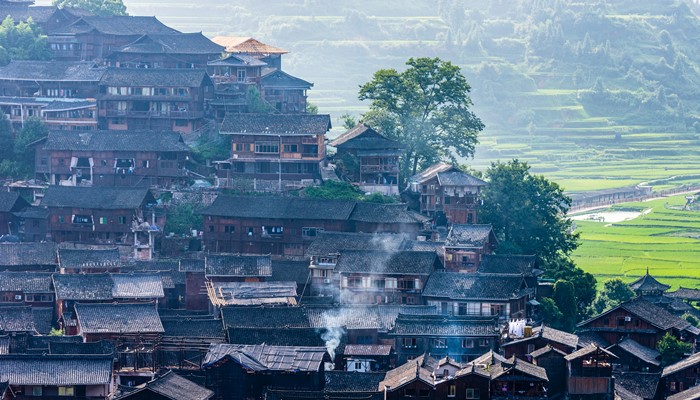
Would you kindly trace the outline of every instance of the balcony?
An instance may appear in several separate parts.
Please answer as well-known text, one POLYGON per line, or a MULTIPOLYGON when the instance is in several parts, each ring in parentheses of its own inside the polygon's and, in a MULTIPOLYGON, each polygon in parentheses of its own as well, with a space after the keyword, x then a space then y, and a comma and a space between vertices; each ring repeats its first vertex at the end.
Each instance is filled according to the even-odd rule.
POLYGON ((118 117, 141 118, 167 118, 190 119, 204 118, 204 112, 200 111, 137 111, 115 110, 104 110, 99 113, 105 117, 118 117))
POLYGON ((399 167, 396 165, 361 165, 361 173, 386 173, 399 174, 399 167))

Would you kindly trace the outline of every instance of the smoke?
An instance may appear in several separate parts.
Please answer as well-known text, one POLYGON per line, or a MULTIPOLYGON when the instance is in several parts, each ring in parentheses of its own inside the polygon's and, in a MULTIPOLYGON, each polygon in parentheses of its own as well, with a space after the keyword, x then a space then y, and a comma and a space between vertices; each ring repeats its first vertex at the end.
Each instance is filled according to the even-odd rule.
POLYGON ((345 329, 346 313, 344 310, 334 309, 336 310, 327 310, 322 314, 323 324, 325 330, 321 336, 321 338, 325 343, 326 348, 332 360, 335 360, 336 350, 340 345, 343 337, 346 333, 345 329))

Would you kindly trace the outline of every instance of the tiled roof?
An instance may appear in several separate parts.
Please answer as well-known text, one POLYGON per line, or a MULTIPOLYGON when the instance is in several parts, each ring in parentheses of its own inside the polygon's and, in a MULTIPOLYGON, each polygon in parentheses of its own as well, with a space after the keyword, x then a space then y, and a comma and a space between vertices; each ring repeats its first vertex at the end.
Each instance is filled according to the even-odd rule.
POLYGON ((620 342, 611 347, 613 348, 618 347, 623 350, 632 355, 647 363, 652 365, 659 366, 660 364, 660 352, 655 349, 647 347, 637 342, 632 339, 627 337, 620 342))
POLYGON ((359 372, 337 371, 325 371, 325 380, 324 391, 328 393, 335 393, 352 392, 352 394, 363 393, 377 393, 380 382, 383 381, 386 375, 384 372, 359 372))
POLYGON ((399 149, 404 147, 401 143, 387 138, 368 126, 360 122, 356 126, 350 129, 333 140, 328 145, 341 149, 399 149))
POLYGON ((536 264, 536 257, 533 255, 502 255, 488 254, 482 256, 482 258, 478 271, 482 273, 503 274, 521 274, 529 277, 541 275, 543 271, 535 268, 536 264))
POLYGON ((532 336, 512 341, 512 342, 503 343, 502 346, 508 346, 533 340, 539 338, 545 339, 547 341, 565 345, 573 349, 577 348, 579 341, 578 335, 562 331, 546 326, 541 326, 539 327, 535 327, 532 332, 532 336))
POLYGON ((426 315, 420 316, 400 314, 396 320, 394 328, 389 335, 400 336, 444 336, 467 337, 499 337, 498 326, 496 319, 471 317, 451 317, 439 315, 426 315))
POLYGON ((656 395, 659 387, 660 375, 659 373, 627 372, 614 373, 615 383, 615 387, 622 387, 632 393, 645 399, 652 399, 657 398, 656 395))
POLYGON ((35 293, 41 292, 48 293, 52 292, 51 281, 51 273, 47 272, 0 272, 0 291, 35 293))
POLYGON ((607 350, 596 345, 589 345, 578 350, 564 357, 568 361, 574 360, 594 353, 606 356, 607 357, 617 359, 618 357, 614 354, 607 350))
POLYGON ((326 355, 326 347, 302 347, 258 345, 216 344, 212 344, 209 349, 202 363, 202 368, 207 369, 217 362, 227 358, 247 369, 255 371, 282 371, 315 372, 319 370, 326 355))
POLYGON ((423 292, 423 296, 430 297, 447 298, 453 300, 498 300, 505 301, 517 298, 522 297, 522 292, 523 278, 518 276, 480 275, 482 274, 467 274, 455 272, 436 271, 431 274, 426 283, 423 292))
POLYGON ((162 280, 160 275, 156 273, 138 273, 134 274, 112 274, 111 278, 113 282, 112 295, 114 298, 127 299, 144 299, 161 298, 165 297, 164 293, 162 280))
POLYGON ((419 224, 427 222, 428 218, 418 213, 408 209, 407 205, 402 203, 396 204, 385 204, 358 202, 355 206, 349 220, 360 222, 381 223, 396 223, 419 224))
POLYGON ((673 328, 680 330, 686 330, 694 328, 690 323, 674 315, 662 308, 649 302, 641 297, 636 297, 604 313, 582 322, 578 324, 579 327, 584 326, 594 319, 596 319, 608 314, 620 308, 646 321, 660 329, 665 330, 673 328))
POLYGON ((665 293, 665 296, 686 300, 695 301, 700 301, 700 289, 696 289, 679 287, 675 292, 669 292, 665 293))
POLYGON ((47 220, 51 212, 47 209, 42 207, 38 207, 30 206, 24 210, 19 212, 12 213, 17 217, 21 219, 40 219, 47 220))
POLYGON ((246 67, 263 67, 268 64, 262 61, 257 58, 251 56, 240 54, 230 54, 223 58, 207 62, 207 66, 215 66, 246 67))
POLYGON ((34 335, 28 337, 27 346, 28 349, 39 350, 45 350, 47 353, 52 343, 78 344, 83 344, 83 338, 77 335, 75 336, 38 336, 34 335))
POLYGON ((278 281, 295 282, 299 285, 304 285, 308 280, 310 274, 308 261, 298 261, 276 260, 271 261, 272 274, 268 281, 278 281))
POLYGON ((434 178, 439 173, 444 173, 450 171, 460 171, 457 167, 453 165, 448 163, 440 162, 441 163, 434 164, 417 174, 409 178, 409 183, 415 183, 420 184, 434 178))
POLYGON ((358 273, 381 274, 388 274, 429 275, 439 263, 438 255, 434 252, 399 251, 400 252, 388 251, 342 250, 334 271, 344 274, 358 273))
POLYGON ((667 397, 666 400, 696 400, 700 399, 700 385, 692 387, 688 389, 667 397))
POLYGON ((325 342, 322 338, 322 330, 315 328, 286 328, 282 329, 276 328, 228 328, 228 342, 231 343, 249 345, 264 344, 278 346, 312 346, 321 347, 325 346, 325 342))
POLYGON ((464 224, 454 224, 449 231, 446 241, 446 246, 467 247, 473 247, 480 248, 486 245, 487 242, 493 234, 492 225, 464 224))
POLYGON ((96 66, 95 62, 49 61, 25 61, 13 60, 7 65, 0 68, 0 80, 25 81, 49 81, 53 82, 57 81, 72 82, 99 82, 106 70, 105 68, 96 66))
POLYGON ((205 259, 179 259, 179 272, 196 272, 205 273, 205 259))
POLYGON ((223 326, 223 321, 218 319, 213 319, 167 318, 160 318, 164 329, 164 337, 199 338, 217 339, 223 341, 225 338, 223 326))
MULTIPOLYGON (((214 392, 191 381, 180 376, 169 370, 160 376, 151 381, 146 383, 143 387, 131 392, 124 396, 119 397, 119 399, 128 399, 134 394, 144 392, 151 392, 157 395, 157 398, 165 398, 173 400, 207 400, 213 397, 214 392)), ((144 398, 146 397, 134 396, 138 398, 144 398)))
POLYGON ((56 250, 56 245, 50 241, 46 243, 0 243, 0 268, 12 266, 23 266, 40 265, 53 266, 57 265, 56 250))
POLYGON ((282 197, 263 196, 257 197, 219 195, 212 205, 202 210, 200 214, 229 217, 277 219, 345 220, 349 218, 355 205, 355 201, 328 200, 282 197))
POLYGON ((530 353, 530 356, 534 359, 536 359, 550 352, 555 352, 563 357, 567 354, 566 353, 550 345, 547 345, 530 353))
POLYGON ((90 301, 113 300, 112 289, 113 283, 109 274, 54 274, 53 281, 57 299, 64 300, 90 301))
POLYGON ((76 99, 73 101, 69 101, 69 99, 50 99, 47 105, 43 109, 43 111, 66 111, 82 109, 89 108, 96 108, 97 104, 96 101, 90 100, 80 100, 76 99))
POLYGON ((615 393, 614 400, 646 400, 641 397, 631 392, 623 387, 619 385, 617 385, 614 389, 615 393))
POLYGON ((43 148, 47 150, 99 151, 153 152, 188 152, 189 148, 184 142, 179 133, 166 131, 77 131, 64 130, 60 131, 51 131, 43 148))
POLYGON ((224 47, 213 42, 199 31, 195 33, 152 34, 148 33, 131 43, 116 49, 115 52, 121 53, 144 54, 149 54, 153 53, 160 54, 219 54, 223 52, 224 47))
POLYGON ((210 254, 205 257, 205 275, 209 277, 266 277, 271 276, 272 272, 270 256, 254 256, 227 254, 210 254))
POLYGON ((331 127, 330 115, 325 114, 251 114, 228 113, 225 117, 220 130, 221 134, 256 134, 277 136, 318 135, 324 135, 331 127))
POLYGON ((488 184, 486 182, 467 173, 459 171, 452 171, 448 172, 441 172, 437 173, 438 183, 442 186, 485 186, 488 184))
POLYGON ((422 366, 425 356, 421 356, 417 358, 409 361, 402 365, 387 372, 384 379, 379 384, 378 391, 394 391, 402 387, 411 382, 418 380, 422 381, 429 385, 433 385, 434 379, 432 373, 427 369, 422 366))
POLYGON ((226 327, 241 328, 306 328, 310 327, 309 318, 304 308, 300 307, 223 307, 221 311, 224 322, 226 327))
POLYGON ((607 348, 610 344, 596 332, 588 331, 578 332, 579 342, 579 346, 584 347, 588 346, 592 344, 596 345, 600 347, 605 347, 607 348))
POLYGON ((61 268, 72 269, 106 269, 119 268, 121 264, 119 252, 117 247, 103 247, 81 248, 72 248, 62 247, 58 249, 58 257, 61 268))
POLYGON ((132 36, 148 34, 175 34, 180 32, 167 26, 161 22, 156 17, 146 16, 85 16, 56 33, 87 33, 94 29, 103 34, 119 36, 132 36))
POLYGON ((347 356, 389 356, 391 353, 392 345, 373 345, 353 344, 349 344, 345 346, 343 354, 347 356))
POLYGON ((26 306, 12 306, 10 307, 2 307, 0 314, 0 331, 5 333, 12 332, 35 332, 37 331, 32 310, 32 307, 26 306))
POLYGON ((685 369, 689 367, 694 367, 700 365, 700 352, 691 355, 673 364, 666 366, 663 370, 661 377, 664 378, 668 376, 676 373, 685 369))
POLYGON ((314 84, 291 75, 283 71, 276 69, 262 75, 260 83, 263 88, 277 88, 310 89, 314 84))
POLYGON ((8 212, 19 211, 20 207, 24 208, 30 205, 23 199, 22 199, 19 193, 15 192, 0 191, 0 212, 8 212))
POLYGON ((375 250, 398 251, 402 246, 405 240, 405 236, 397 234, 375 233, 357 233, 335 232, 326 231, 320 233, 309 246, 306 251, 306 255, 324 255, 340 253, 341 250, 375 250))
POLYGON ((49 186, 43 199, 40 205, 51 208, 77 208, 109 210, 128 209, 132 210, 137 209, 145 202, 152 198, 148 188, 123 188, 89 187, 49 186))
POLYGON ((297 305, 296 294, 297 286, 296 282, 215 282, 208 283, 208 293, 210 302, 216 306, 241 305, 251 306, 264 305, 297 305))
POLYGON ((75 305, 76 315, 79 323, 81 332, 89 334, 94 333, 163 333, 163 328, 155 304, 85 304, 79 303, 75 305))
POLYGON ((491 375, 492 379, 504 380, 504 378, 516 372, 517 375, 524 374, 541 380, 548 381, 548 378, 545 369, 520 359, 518 359, 513 356, 509 359, 493 366, 491 370, 491 375))
POLYGON ((12 355, 0 356, 0 376, 14 386, 62 386, 85 385, 108 385, 112 383, 113 357, 98 356, 48 355, 41 355, 12 355))
POLYGON ((100 86, 108 86, 119 87, 124 86, 128 87, 132 86, 137 87, 187 87, 192 88, 199 87, 204 83, 212 83, 205 70, 201 69, 161 69, 151 68, 147 69, 139 68, 109 68, 104 74, 100 82, 100 86))
POLYGON ((287 51, 263 43, 251 37, 221 36, 217 36, 212 39, 213 42, 225 47, 225 51, 229 53, 244 53, 264 55, 271 54, 286 54, 287 51))
POLYGON ((670 286, 661 283, 653 277, 647 273, 633 282, 629 284, 630 288, 635 291, 640 291, 644 292, 649 291, 664 291, 669 290, 670 286))
POLYGON ((49 335, 54 325, 55 315, 53 307, 32 307, 32 317, 35 329, 39 334, 44 335, 49 335))
POLYGON ((60 355, 114 355, 116 350, 113 341, 101 340, 100 341, 88 343, 78 342, 77 343, 71 342, 49 342, 48 345, 49 354, 60 355))
POLYGON ((311 326, 315 328, 344 327, 351 330, 358 329, 375 329, 386 331, 394 327, 395 322, 400 314, 421 315, 437 315, 437 308, 433 306, 380 305, 382 306, 346 306, 341 308, 333 307, 308 307, 306 310, 311 326))

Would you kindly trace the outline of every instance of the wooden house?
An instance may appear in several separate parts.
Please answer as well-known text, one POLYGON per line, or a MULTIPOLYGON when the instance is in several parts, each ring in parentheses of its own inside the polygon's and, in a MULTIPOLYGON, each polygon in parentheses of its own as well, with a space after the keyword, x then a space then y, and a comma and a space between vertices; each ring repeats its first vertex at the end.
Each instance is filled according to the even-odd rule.
POLYGON ((377 192, 387 195, 395 195, 399 193, 398 187, 399 181, 399 157, 404 146, 400 143, 387 138, 365 124, 358 124, 328 144, 336 148, 335 162, 340 167, 343 174, 352 182, 357 183, 364 192, 377 192))
POLYGON ((112 398, 113 392, 113 356, 96 355, 58 355, 36 354, 15 354, 0 356, 0 373, 5 381, 9 382, 10 387, 16 398, 20 399, 39 398, 63 398, 108 399, 112 398))
POLYGON ((49 44, 52 50, 55 59, 61 61, 75 61, 79 60, 88 61, 105 58, 115 50, 134 42, 144 35, 149 34, 176 34, 180 32, 166 26, 154 17, 142 16, 99 16, 85 15, 67 24, 53 28, 46 32, 49 44))
POLYGON ((627 337, 606 349, 610 351, 618 357, 618 363, 623 369, 628 371, 651 372, 658 372, 661 368, 660 352, 656 349, 641 345, 629 337, 627 337))
POLYGON ((151 254, 153 243, 153 235, 164 227, 164 219, 152 223, 154 212, 152 208, 156 201, 148 189, 88 187, 49 186, 40 205, 50 210, 49 225, 49 233, 56 243, 65 242, 110 243, 134 246, 135 255, 140 258, 143 251, 151 254))
POLYGON ((668 400, 696 400, 700 399, 700 385, 698 385, 672 395, 665 398, 668 400))
POLYGON ((313 87, 312 83, 291 75, 279 69, 268 69, 263 71, 263 75, 260 79, 260 93, 265 102, 271 105, 277 112, 289 114, 306 113, 307 101, 307 91, 313 87))
POLYGON ((342 250, 334 270, 339 275, 340 285, 340 295, 338 300, 342 304, 421 304, 421 292, 430 274, 436 269, 442 267, 436 252, 398 251, 388 251, 342 250))
POLYGON ((517 358, 514 357, 500 362, 490 368, 491 378, 491 399, 495 400, 518 399, 544 399, 548 398, 546 388, 549 380, 545 369, 517 358))
POLYGON ((545 273, 542 269, 538 268, 536 256, 532 255, 491 254, 482 254, 477 272, 484 274, 517 275, 522 275, 525 279, 528 287, 535 288, 538 286, 538 278, 545 273))
POLYGON ((552 328, 551 327, 542 325, 533 329, 523 337, 507 342, 501 344, 501 348, 504 350, 504 354, 508 359, 512 356, 523 359, 528 360, 530 355, 535 351, 543 348, 549 346, 562 352, 569 354, 578 349, 579 345, 579 339, 577 335, 552 328))
POLYGON ((49 130, 68 130, 81 131, 97 129, 97 122, 96 101, 92 99, 64 98, 7 97, 0 97, 0 108, 7 116, 13 128, 17 132, 24 126, 24 122, 31 118, 39 118, 49 130))
POLYGON ((629 284, 629 286, 639 297, 646 296, 663 296, 666 291, 670 289, 670 286, 662 283, 657 280, 649 274, 648 267, 646 273, 646 274, 629 284))
POLYGON ((450 164, 444 163, 438 163, 410 178, 408 184, 408 191, 409 195, 417 197, 420 207, 420 212, 435 218, 439 225, 446 224, 477 224, 477 212, 480 202, 479 192, 487 183, 471 175, 450 164))
POLYGON ((101 129, 112 130, 160 130, 190 133, 202 127, 205 123, 205 101, 214 98, 214 85, 204 69, 153 69, 131 68, 109 68, 99 81, 98 112, 98 124, 101 129))
POLYGON ((41 271, 54 272, 58 266, 56 245, 52 242, 36 243, 0 243, 0 270, 5 271, 16 271, 20 272, 31 271, 41 271))
POLYGON ((63 244, 57 250, 60 271, 62 274, 97 273, 120 272, 122 265, 118 248, 114 246, 88 246, 74 247, 67 244, 63 244))
POLYGON ((459 224, 454 224, 449 230, 444 247, 445 255, 445 270, 450 271, 473 273, 478 270, 484 256, 492 253, 497 246, 497 241, 491 225, 459 224))
POLYGON ((661 374, 661 379, 662 391, 664 396, 670 396, 682 392, 691 387, 695 386, 700 378, 700 353, 695 353, 673 364, 664 367, 661 374))
POLYGON ((46 208, 38 207, 28 207, 22 211, 14 213, 14 214, 18 221, 18 227, 17 234, 22 242, 45 242, 47 238, 49 226, 49 212, 46 208))
POLYGON ((250 97, 253 89, 258 90, 263 69, 268 64, 252 56, 240 54, 230 54, 222 58, 210 61, 207 65, 207 70, 215 86, 216 98, 208 103, 216 115, 216 121, 223 121, 227 113, 242 113, 249 112, 249 103, 254 100, 250 97))
POLYGON ((237 399, 259 398, 266 388, 300 391, 308 391, 322 389, 324 382, 324 362, 329 360, 325 347, 300 347, 284 346, 221 344, 212 344, 202 364, 202 368, 206 374, 206 386, 215 392, 214 399, 237 399))
POLYGON ((207 400, 212 398, 214 394, 211 390, 205 388, 195 383, 176 374, 170 369, 147 383, 140 385, 118 397, 119 400, 207 400))
POLYGON ((613 374, 616 396, 621 392, 623 393, 623 399, 629 398, 631 394, 635 399, 650 400, 659 400, 667 398, 663 394, 660 383, 660 372, 615 371, 613 374))
POLYGON ((548 380, 547 389, 547 394, 551 397, 565 393, 567 389, 567 364, 565 359, 566 353, 548 344, 541 348, 530 353, 529 357, 534 364, 544 369, 547 375, 548 380))
POLYGON ((617 360, 617 356, 610 352, 595 345, 590 345, 574 352, 566 356, 568 376, 568 392, 570 396, 576 396, 582 398, 598 398, 602 396, 612 396, 614 392, 614 380, 612 376, 613 369, 612 364, 617 360))
POLYGON ((351 372, 359 372, 386 371, 393 363, 393 358, 395 358, 395 352, 391 345, 357 344, 347 344, 342 351, 344 370, 351 372))
POLYGON ((384 398, 388 400, 409 399, 438 399, 435 396, 434 379, 432 372, 424 366, 425 355, 421 355, 387 372, 384 379, 379 383, 379 391, 384 392, 384 398))
POLYGON ((219 195, 213 204, 200 212, 204 217, 203 241, 207 251, 249 254, 266 254, 296 256, 303 256, 305 250, 320 231, 357 232, 372 232, 403 233, 414 240, 424 227, 425 221, 419 214, 409 211, 404 204, 393 204, 361 203, 356 201, 311 199, 292 197, 254 197, 219 195))
POLYGON ((331 128, 330 115, 280 114, 232 114, 226 114, 219 133, 231 138, 232 154, 228 160, 217 163, 217 174, 220 186, 234 187, 245 184, 248 189, 260 191, 282 191, 290 187, 296 188, 320 182, 320 169, 325 161, 326 151, 325 134, 331 128))
POLYGON ((488 351, 497 349, 499 336, 497 318, 463 317, 448 317, 440 315, 409 315, 399 314, 394 326, 388 333, 389 337, 395 340, 394 346, 397 356, 397 362, 401 363, 427 353, 434 357, 449 357, 460 362, 466 362, 474 359, 488 351))
POLYGON ((656 348, 659 340, 668 332, 680 340, 693 343, 700 332, 699 330, 686 321, 662 308, 647 301, 643 298, 637 297, 577 325, 579 332, 591 331, 596 333, 609 343, 619 343, 625 336, 646 347, 656 348))
POLYGON ((187 310, 208 310, 209 306, 208 295, 205 279, 205 261, 202 259, 181 259, 179 262, 179 272, 185 274, 185 306, 187 310))
MULTIPOLYGON (((66 61, 27 61, 13 60, 7 65, 0 68, 0 95, 16 97, 67 98, 82 99, 97 98, 99 83, 106 69, 90 61, 86 62, 66 61)), ((18 113, 22 116, 33 117, 31 116, 41 117, 40 107, 28 107, 35 111, 25 113, 22 109, 14 111, 10 115, 18 113)))
POLYGON ((26 305, 36 307, 52 307, 54 297, 50 272, 9 272, 0 272, 0 302, 4 305, 26 305))
POLYGON ((37 179, 43 179, 53 185, 76 186, 165 187, 185 182, 188 175, 185 165, 189 157, 189 148, 184 142, 179 133, 160 131, 94 131, 88 132, 66 131, 51 131, 47 138, 36 142, 35 173, 37 179))
POLYGON ((106 58, 106 63, 110 66, 120 68, 154 68, 179 69, 206 68, 208 62, 218 59, 225 48, 213 42, 200 32, 194 33, 177 33, 159 34, 147 33, 130 43, 118 48, 114 48, 106 58))
POLYGON ((281 69, 281 59, 282 55, 287 54, 287 51, 261 42, 251 37, 221 36, 216 36, 211 40, 215 43, 225 47, 225 53, 232 54, 249 56, 260 60, 264 62, 272 68, 281 69))
POLYGON ((524 318, 527 314, 527 304, 534 293, 527 285, 522 276, 478 274, 467 274, 454 272, 436 271, 430 275, 423 291, 422 295, 427 304, 437 307, 442 314, 460 316, 481 316, 496 317, 502 320, 514 318, 524 318))
POLYGON ((177 310, 171 313, 161 309, 160 314, 164 330, 163 336, 157 350, 158 367, 163 368, 171 368, 180 371, 196 372, 200 370, 200 366, 211 343, 226 343, 226 335, 221 319, 216 319, 210 315, 198 312, 190 313, 177 310))
POLYGON ((19 221, 15 214, 16 213, 24 210, 31 205, 16 192, 0 191, 0 236, 8 234, 17 234, 19 229, 19 221))

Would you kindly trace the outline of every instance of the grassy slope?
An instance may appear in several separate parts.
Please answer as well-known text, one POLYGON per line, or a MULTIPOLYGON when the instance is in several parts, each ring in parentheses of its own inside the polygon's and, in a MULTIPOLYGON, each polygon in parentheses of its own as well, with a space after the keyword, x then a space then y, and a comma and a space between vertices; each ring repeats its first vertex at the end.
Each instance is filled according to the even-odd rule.
POLYGON ((601 284, 608 278, 619 277, 626 281, 631 281, 644 274, 645 270, 649 268, 650 273, 664 282, 674 286, 695 287, 700 285, 700 241, 692 236, 700 235, 700 212, 681 211, 664 208, 664 204, 681 205, 685 203, 685 196, 677 196, 648 202, 623 204, 625 208, 645 209, 652 208, 652 212, 633 220, 610 225, 591 221, 576 221, 578 230, 581 234, 581 245, 574 254, 574 259, 580 267, 596 276, 601 284))

